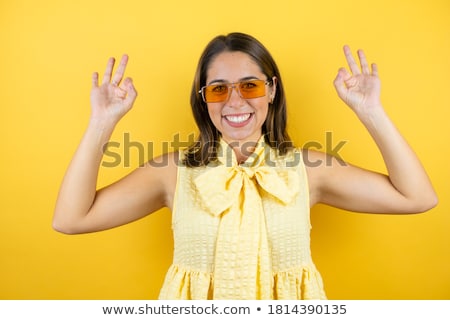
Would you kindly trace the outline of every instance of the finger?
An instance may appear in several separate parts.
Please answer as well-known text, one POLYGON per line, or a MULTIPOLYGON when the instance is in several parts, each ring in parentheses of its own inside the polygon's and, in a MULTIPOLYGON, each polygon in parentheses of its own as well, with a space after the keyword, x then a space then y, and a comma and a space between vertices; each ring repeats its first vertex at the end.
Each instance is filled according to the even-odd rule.
POLYGON ((348 70, 344 68, 340 68, 338 71, 338 75, 343 81, 347 81, 348 79, 352 77, 352 76, 348 71, 348 70))
POLYGON ((369 66, 367 62, 367 60, 363 51, 364 50, 358 50, 358 56, 360 61, 362 73, 365 74, 370 74, 369 66))
POLYGON ((337 92, 340 97, 345 96, 345 91, 346 93, 347 88, 345 84, 345 80, 349 78, 347 77, 351 77, 351 76, 346 69, 342 68, 340 69, 339 69, 338 73, 335 79, 334 80, 334 85, 337 92))
POLYGON ((115 93, 117 97, 121 99, 125 99, 127 95, 127 91, 122 88, 118 87, 115 87, 115 93))
POLYGON ((350 69, 353 74, 360 74, 360 70, 356 62, 355 61, 350 49, 348 45, 345 45, 344 48, 344 52, 348 65, 350 69))
POLYGON ((111 58, 109 58, 105 71, 103 77, 102 84, 106 84, 110 82, 113 68, 114 66, 115 60, 112 56, 111 58))
POLYGON ((378 68, 376 64, 374 63, 370 66, 372 66, 372 75, 376 76, 377 78, 378 76, 378 68))
POLYGON ((126 66, 128 61, 128 57, 127 55, 123 55, 120 62, 118 67, 114 75, 112 80, 112 84, 117 85, 121 82, 122 79, 125 72, 126 66))
POLYGON ((98 73, 96 72, 95 71, 92 75, 92 86, 93 88, 98 87, 98 73))
POLYGON ((131 103, 135 100, 137 96, 137 92, 134 86, 131 78, 126 78, 123 86, 127 93, 127 95, 126 100, 131 103))

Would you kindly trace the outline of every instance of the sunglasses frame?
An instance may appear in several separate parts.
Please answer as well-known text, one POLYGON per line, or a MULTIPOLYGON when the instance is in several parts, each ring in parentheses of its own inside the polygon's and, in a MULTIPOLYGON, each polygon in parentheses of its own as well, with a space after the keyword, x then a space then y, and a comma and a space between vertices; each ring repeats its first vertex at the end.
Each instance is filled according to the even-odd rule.
POLYGON ((237 89, 236 90, 241 98, 246 99, 252 99, 264 96, 262 95, 257 97, 249 98, 244 98, 241 93, 240 85, 244 83, 259 81, 257 82, 263 81, 265 86, 266 85, 270 85, 273 83, 273 79, 265 80, 258 79, 254 79, 250 80, 246 80, 238 82, 232 83, 224 83, 219 85, 223 85, 227 86, 228 93, 226 99, 219 101, 210 102, 206 101, 205 93, 205 89, 210 86, 215 86, 213 85, 206 85, 202 87, 201 88, 198 92, 202 97, 203 101, 206 103, 217 103, 224 102, 228 101, 231 95, 233 89, 237 89))

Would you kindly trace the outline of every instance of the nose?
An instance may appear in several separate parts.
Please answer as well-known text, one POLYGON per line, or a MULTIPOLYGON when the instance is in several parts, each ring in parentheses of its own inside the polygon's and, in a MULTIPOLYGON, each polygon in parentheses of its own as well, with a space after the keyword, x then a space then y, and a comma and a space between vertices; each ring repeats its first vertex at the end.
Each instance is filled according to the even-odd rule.
POLYGON ((241 106, 243 98, 242 98, 238 85, 235 84, 230 86, 229 89, 230 90, 229 95, 227 102, 228 102, 230 106, 241 106))

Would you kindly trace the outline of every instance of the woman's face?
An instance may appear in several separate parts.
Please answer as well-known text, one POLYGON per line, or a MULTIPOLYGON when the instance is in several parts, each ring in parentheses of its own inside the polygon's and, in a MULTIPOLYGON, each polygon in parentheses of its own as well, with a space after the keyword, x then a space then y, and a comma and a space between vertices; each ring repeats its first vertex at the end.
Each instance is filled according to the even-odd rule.
MULTIPOLYGON (((241 145, 246 142, 255 142, 261 137, 262 131, 262 127, 266 119, 271 98, 274 96, 276 85, 270 86, 265 84, 265 95, 261 97, 250 99, 245 99, 240 96, 237 88, 233 88, 228 100, 223 102, 207 103, 208 112, 213 123, 224 139, 228 143, 237 142, 241 145)), ((212 61, 207 71, 206 85, 234 83, 246 80, 270 80, 262 73, 260 68, 248 54, 237 51, 219 53, 212 61)))

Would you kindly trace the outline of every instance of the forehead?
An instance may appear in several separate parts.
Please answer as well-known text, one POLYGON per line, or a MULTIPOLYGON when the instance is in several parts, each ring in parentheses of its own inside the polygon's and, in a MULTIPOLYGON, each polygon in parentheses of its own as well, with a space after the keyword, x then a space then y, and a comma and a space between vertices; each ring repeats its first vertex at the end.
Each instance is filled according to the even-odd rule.
POLYGON ((236 81, 242 78, 252 76, 259 77, 263 76, 261 69, 251 56, 243 52, 237 51, 227 51, 219 54, 214 58, 212 60, 208 67, 206 77, 207 75, 207 82, 219 79, 230 81, 236 81))

